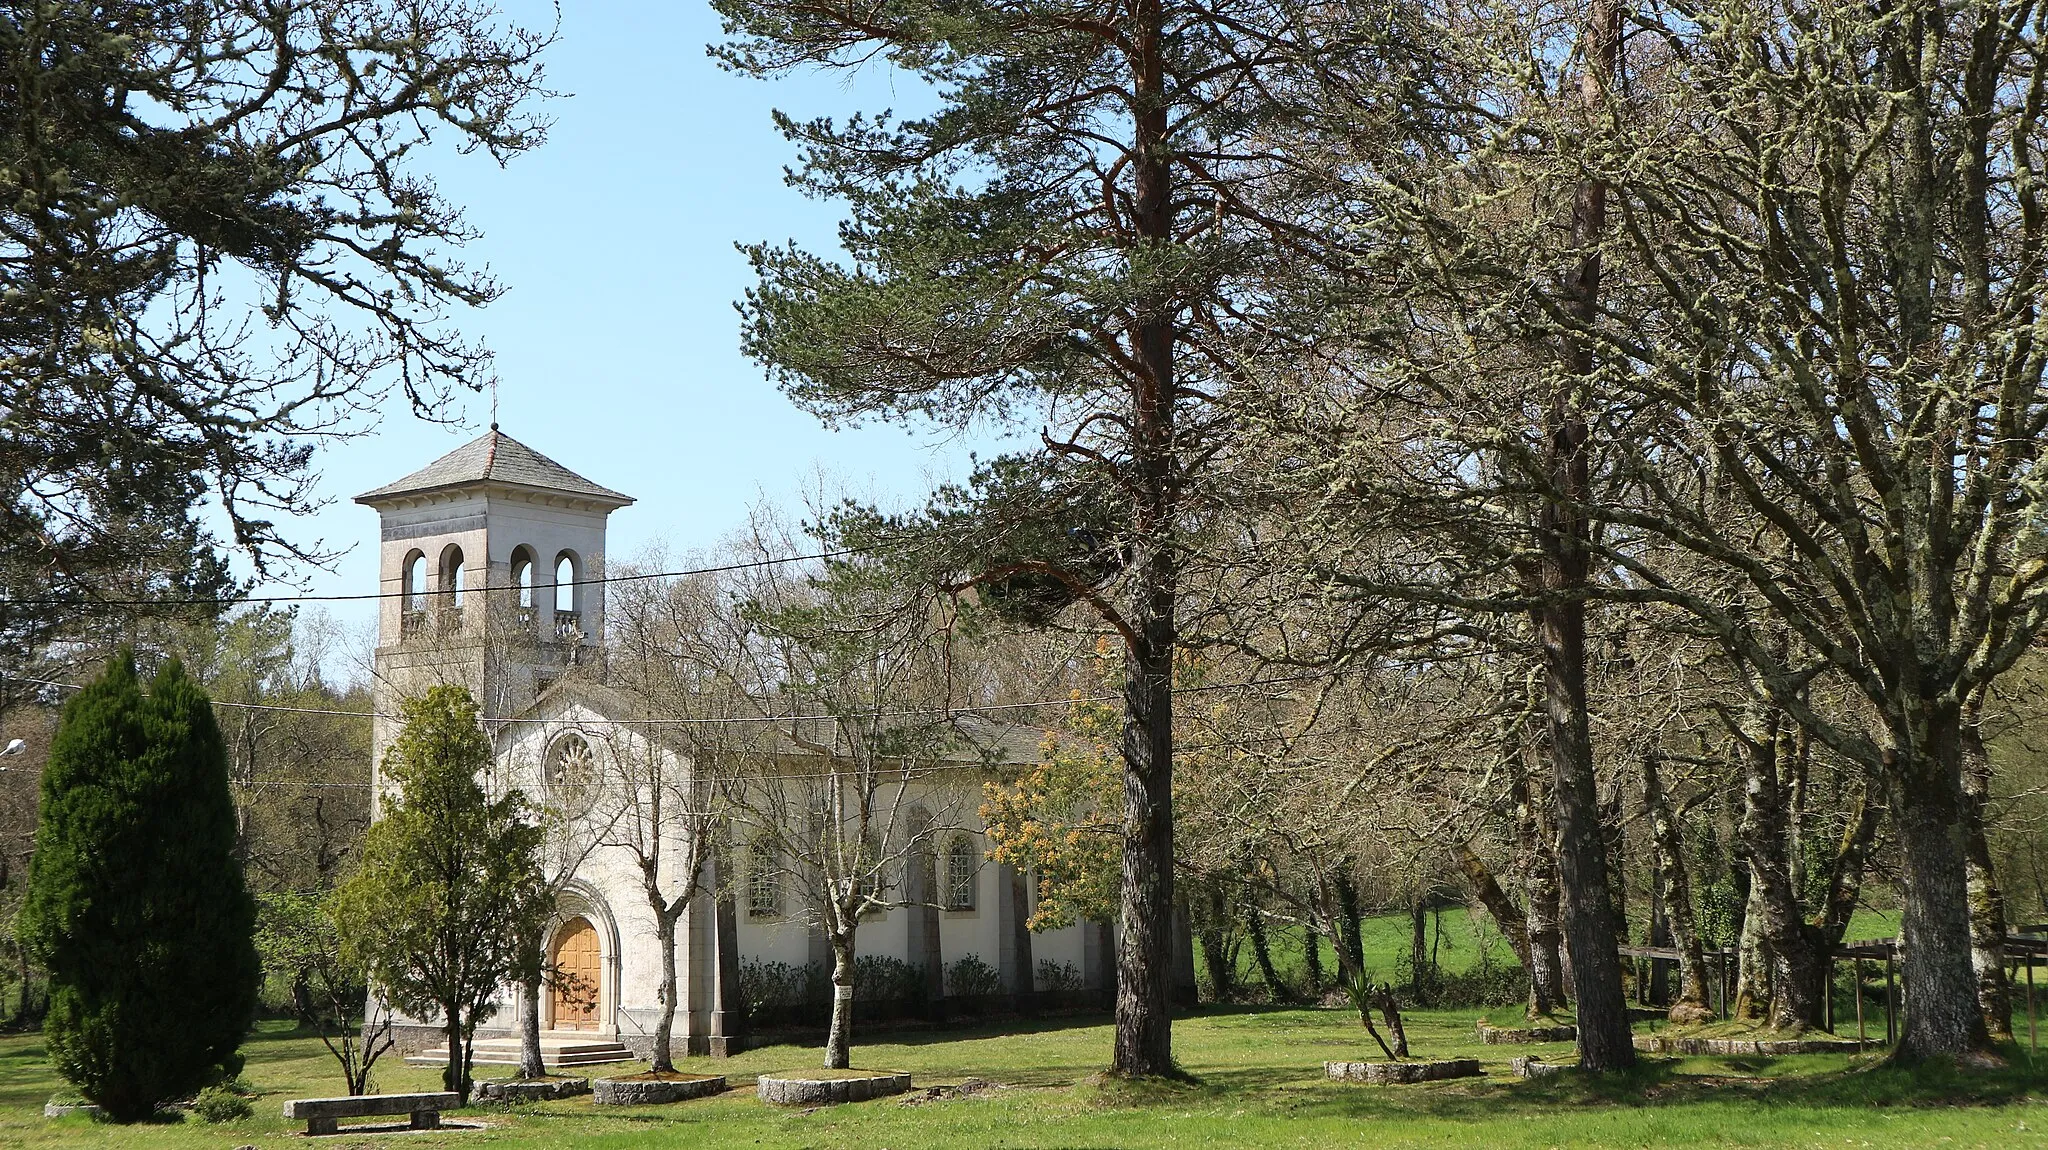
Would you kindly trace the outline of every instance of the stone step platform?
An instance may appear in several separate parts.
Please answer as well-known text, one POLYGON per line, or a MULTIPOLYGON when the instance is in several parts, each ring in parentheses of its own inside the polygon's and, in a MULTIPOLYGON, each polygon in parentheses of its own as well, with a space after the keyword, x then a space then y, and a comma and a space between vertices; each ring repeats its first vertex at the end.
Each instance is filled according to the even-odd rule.
POLYGON ((1879 1042, 1837 1038, 1771 1040, 1652 1036, 1637 1035, 1633 1040, 1636 1050, 1654 1053, 1682 1055, 1742 1056, 1762 1056, 1771 1057, 1802 1054, 1836 1053, 1853 1054, 1880 1046, 1879 1042))
MULTIPOLYGON (((616 1041, 597 1037, 571 1038, 544 1035, 540 1043, 543 1065, 550 1068, 586 1066, 635 1061, 635 1055, 626 1047, 616 1041)), ((515 1038, 478 1039, 474 1045, 472 1063, 478 1066, 516 1066, 520 1064, 521 1042, 515 1038)), ((449 1056, 446 1045, 406 1057, 406 1063, 414 1065, 445 1065, 449 1056)))

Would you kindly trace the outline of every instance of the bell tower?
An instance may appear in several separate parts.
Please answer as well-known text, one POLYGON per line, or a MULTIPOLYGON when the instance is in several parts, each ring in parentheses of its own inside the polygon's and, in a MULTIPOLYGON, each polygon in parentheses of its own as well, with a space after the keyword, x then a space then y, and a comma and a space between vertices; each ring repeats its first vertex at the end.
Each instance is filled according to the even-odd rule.
POLYGON ((605 540, 608 516, 634 499, 594 483, 500 431, 495 423, 487 433, 397 481, 357 496, 355 501, 378 511, 381 517, 378 635, 374 669, 373 780, 394 734, 399 700, 443 682, 467 686, 487 720, 516 714, 570 667, 603 674, 605 540))

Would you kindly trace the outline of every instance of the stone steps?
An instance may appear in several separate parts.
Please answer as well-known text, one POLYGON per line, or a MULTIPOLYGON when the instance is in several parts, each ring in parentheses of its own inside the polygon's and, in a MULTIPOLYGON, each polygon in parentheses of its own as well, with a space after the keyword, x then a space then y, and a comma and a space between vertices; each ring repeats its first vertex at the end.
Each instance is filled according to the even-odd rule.
MULTIPOLYGON (((544 1035, 540 1043, 543 1065, 550 1068, 587 1066, 634 1061, 635 1057, 629 1049, 618 1042, 593 1036, 589 1038, 569 1038, 544 1035)), ((473 1046, 472 1063, 478 1066, 517 1066, 520 1061, 521 1043, 517 1038, 494 1039, 478 1039, 473 1046)), ((446 1065, 448 1054, 446 1045, 406 1057, 408 1065, 446 1065)))

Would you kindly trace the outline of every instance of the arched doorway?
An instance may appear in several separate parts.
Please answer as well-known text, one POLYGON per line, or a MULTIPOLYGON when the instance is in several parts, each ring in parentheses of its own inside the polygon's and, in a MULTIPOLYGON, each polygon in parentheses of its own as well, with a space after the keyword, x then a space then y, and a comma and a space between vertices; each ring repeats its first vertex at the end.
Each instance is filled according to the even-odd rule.
POLYGON ((603 961, 598 933, 590 921, 581 915, 568 919, 558 928, 549 949, 548 999, 550 1026, 556 1030, 595 1031, 599 1026, 599 1010, 603 961))

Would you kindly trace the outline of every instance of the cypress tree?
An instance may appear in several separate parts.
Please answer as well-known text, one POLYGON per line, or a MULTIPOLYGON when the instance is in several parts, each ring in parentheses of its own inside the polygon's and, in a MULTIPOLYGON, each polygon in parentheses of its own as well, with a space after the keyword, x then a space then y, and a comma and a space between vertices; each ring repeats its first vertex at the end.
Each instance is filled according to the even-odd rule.
POLYGON ((253 1020, 261 970, 253 939, 255 911, 235 855, 235 822, 223 742, 207 696, 172 659, 142 693, 130 651, 124 649, 65 709, 42 781, 36 849, 21 921, 22 938, 49 972, 51 999, 45 1032, 51 1057, 64 1077, 117 1121, 135 1121, 241 1067, 237 1048, 253 1020))

